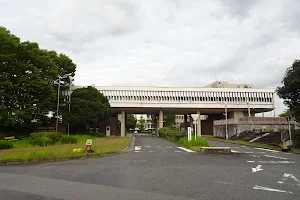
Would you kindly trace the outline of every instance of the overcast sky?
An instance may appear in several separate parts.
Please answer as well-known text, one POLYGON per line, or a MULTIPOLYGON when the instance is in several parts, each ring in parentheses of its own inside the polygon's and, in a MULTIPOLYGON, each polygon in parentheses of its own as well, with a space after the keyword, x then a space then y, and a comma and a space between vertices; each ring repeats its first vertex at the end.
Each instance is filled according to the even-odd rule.
MULTIPOLYGON (((22 39, 38 42, 41 48, 52 49, 58 52, 67 54, 77 65, 75 84, 79 85, 134 86, 203 86, 216 80, 227 81, 234 83, 250 83, 257 87, 275 88, 279 85, 287 67, 296 59, 300 59, 299 51, 300 43, 300 0, 48 0, 0 0, 0 24, 22 39)), ((277 100, 277 113, 281 112, 284 108, 282 101, 277 100)))

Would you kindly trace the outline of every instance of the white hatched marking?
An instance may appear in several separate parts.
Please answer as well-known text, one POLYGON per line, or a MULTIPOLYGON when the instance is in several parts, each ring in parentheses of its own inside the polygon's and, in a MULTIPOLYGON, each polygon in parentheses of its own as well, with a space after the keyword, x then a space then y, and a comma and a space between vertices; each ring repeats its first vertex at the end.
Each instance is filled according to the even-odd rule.
POLYGON ((279 151, 267 149, 261 148, 255 148, 255 149, 267 151, 274 152, 279 152, 279 151))
POLYGON ((260 190, 270 191, 275 192, 287 193, 294 194, 291 192, 282 190, 270 188, 256 185, 253 187, 253 189, 260 190))
POLYGON ((241 153, 239 151, 231 150, 232 153, 241 153))
POLYGON ((280 157, 273 156, 267 155, 263 155, 266 157, 275 158, 282 159, 286 160, 288 158, 280 157))
POLYGON ((191 150, 190 150, 183 147, 176 147, 187 152, 196 152, 191 150))
POLYGON ((255 161, 246 161, 249 163, 255 163, 255 161))
POLYGON ((142 151, 134 151, 138 153, 142 151))

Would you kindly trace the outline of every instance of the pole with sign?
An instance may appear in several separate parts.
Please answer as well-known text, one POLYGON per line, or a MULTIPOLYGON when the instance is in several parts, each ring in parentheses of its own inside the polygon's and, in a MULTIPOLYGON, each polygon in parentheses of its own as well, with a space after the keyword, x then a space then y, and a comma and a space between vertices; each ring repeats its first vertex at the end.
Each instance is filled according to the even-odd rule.
POLYGON ((188 133, 188 141, 191 141, 192 137, 191 134, 191 127, 187 127, 188 133))
POLYGON ((196 141, 197 133, 197 124, 198 120, 197 122, 199 115, 200 114, 191 114, 192 117, 194 121, 195 125, 195 139, 196 141))

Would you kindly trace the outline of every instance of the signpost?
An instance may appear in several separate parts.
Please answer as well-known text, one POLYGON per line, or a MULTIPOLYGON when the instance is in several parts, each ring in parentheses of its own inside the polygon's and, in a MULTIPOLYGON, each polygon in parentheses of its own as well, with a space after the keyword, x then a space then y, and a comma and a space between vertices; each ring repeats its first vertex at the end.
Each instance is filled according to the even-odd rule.
POLYGON ((86 144, 86 150, 89 152, 94 152, 92 149, 92 139, 87 139, 86 144))
POLYGON ((191 131, 191 127, 187 127, 188 133, 188 141, 191 141, 192 140, 191 131))
POLYGON ((197 133, 197 122, 199 115, 200 114, 191 114, 192 117, 194 121, 195 125, 195 139, 196 141, 197 133))

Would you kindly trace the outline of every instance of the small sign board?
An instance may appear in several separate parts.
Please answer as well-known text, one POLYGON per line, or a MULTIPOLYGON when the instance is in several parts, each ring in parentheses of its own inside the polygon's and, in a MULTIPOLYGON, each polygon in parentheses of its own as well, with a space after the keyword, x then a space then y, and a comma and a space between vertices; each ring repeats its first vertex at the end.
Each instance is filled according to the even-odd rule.
POLYGON ((191 130, 192 132, 191 127, 187 127, 188 135, 188 141, 191 141, 192 139, 191 132, 191 130))
POLYGON ((87 139, 86 144, 87 145, 92 145, 92 139, 87 139))
POLYGON ((200 114, 191 114, 192 117, 195 122, 198 118, 200 116, 198 115, 200 114))

